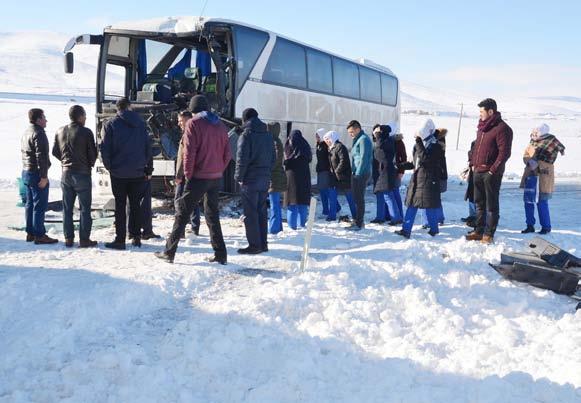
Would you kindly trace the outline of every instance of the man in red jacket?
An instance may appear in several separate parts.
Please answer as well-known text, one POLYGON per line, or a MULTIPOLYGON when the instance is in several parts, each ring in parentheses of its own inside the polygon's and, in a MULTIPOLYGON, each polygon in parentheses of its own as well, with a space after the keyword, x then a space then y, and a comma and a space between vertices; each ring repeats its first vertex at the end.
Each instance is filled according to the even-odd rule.
POLYGON ((472 155, 471 164, 474 174, 474 197, 477 213, 476 225, 475 230, 466 236, 466 240, 475 240, 487 244, 492 243, 499 219, 499 196, 501 184, 506 162, 510 158, 513 135, 512 129, 502 120, 501 115, 497 110, 497 105, 495 100, 488 98, 477 104, 480 108, 480 120, 478 126, 477 136, 472 155))
POLYGON ((181 196, 176 199, 176 212, 172 231, 166 243, 165 252, 155 252, 155 256, 170 263, 173 262, 180 238, 183 233, 195 206, 204 197, 204 209, 206 222, 208 226, 214 255, 208 261, 226 264, 227 260, 227 254, 220 223, 218 197, 222 176, 231 159, 231 155, 227 129, 217 116, 210 111, 206 97, 202 95, 197 95, 190 101, 190 111, 195 114, 187 123, 186 129, 183 140, 183 164, 185 181, 184 190, 181 196))

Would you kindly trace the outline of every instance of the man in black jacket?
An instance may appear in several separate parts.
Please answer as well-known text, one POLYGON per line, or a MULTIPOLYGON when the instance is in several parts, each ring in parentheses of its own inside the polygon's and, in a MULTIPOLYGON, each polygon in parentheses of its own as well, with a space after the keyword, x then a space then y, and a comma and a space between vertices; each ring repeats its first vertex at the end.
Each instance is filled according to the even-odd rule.
POLYGON ((90 240, 92 222, 91 213, 92 191, 91 171, 97 157, 97 151, 94 136, 91 130, 85 127, 86 113, 82 106, 74 105, 69 110, 70 124, 60 128, 57 132, 53 146, 52 154, 61 162, 62 168, 61 186, 63 201, 63 230, 65 237, 65 247, 72 247, 74 243, 73 209, 76 197, 78 196, 80 211, 79 247, 83 248, 96 246, 98 242, 90 240))
POLYGON ((127 98, 122 98, 117 101, 116 106, 118 111, 117 115, 106 123, 103 128, 103 134, 100 146, 101 157, 105 168, 110 172, 112 190, 115 200, 115 217, 116 237, 113 242, 106 243, 104 247, 121 250, 125 249, 125 241, 127 232, 126 201, 129 197, 129 232, 132 237, 132 245, 141 247, 141 219, 140 202, 143 196, 148 166, 152 156, 151 145, 144 121, 139 114, 129 110, 130 103, 127 98))
POLYGON ((23 165, 22 180, 26 187, 26 200, 25 209, 27 241, 37 244, 53 244, 59 241, 47 236, 44 224, 45 214, 48 204, 49 184, 47 174, 50 167, 48 139, 45 132, 47 120, 42 109, 33 108, 28 113, 30 125, 21 138, 21 149, 23 165))
POLYGON ((249 108, 243 112, 243 131, 238 141, 236 163, 235 179, 240 185, 244 214, 244 222, 249 246, 238 250, 242 254, 257 254, 268 251, 267 240, 267 207, 266 203, 271 176, 271 172, 275 162, 275 148, 272 135, 268 132, 266 124, 261 121, 256 110, 249 108))

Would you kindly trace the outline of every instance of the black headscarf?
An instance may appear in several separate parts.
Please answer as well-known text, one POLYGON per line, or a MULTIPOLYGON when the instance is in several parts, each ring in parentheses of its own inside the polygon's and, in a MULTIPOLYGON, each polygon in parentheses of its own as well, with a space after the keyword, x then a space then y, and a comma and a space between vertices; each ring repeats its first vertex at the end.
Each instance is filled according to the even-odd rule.
POLYGON ((285 145, 285 159, 290 160, 304 158, 309 162, 312 160, 312 153, 311 148, 307 141, 304 138, 300 130, 293 130, 287 138, 285 145))

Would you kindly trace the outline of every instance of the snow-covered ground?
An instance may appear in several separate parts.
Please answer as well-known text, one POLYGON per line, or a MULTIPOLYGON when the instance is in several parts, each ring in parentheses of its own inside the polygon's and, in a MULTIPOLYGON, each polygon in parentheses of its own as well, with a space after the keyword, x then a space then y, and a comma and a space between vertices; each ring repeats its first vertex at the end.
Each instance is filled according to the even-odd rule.
MULTIPOLYGON (((417 225, 410 241, 396 236, 388 226, 370 225, 360 233, 347 232, 340 224, 315 221, 309 269, 302 273, 298 270, 305 231, 286 231, 270 239, 270 253, 251 257, 236 255, 236 248, 245 246, 243 226, 226 205, 222 222, 229 255, 229 266, 213 266, 203 260, 210 252, 207 228, 202 224, 202 236, 182 242, 174 265, 158 262, 151 253, 162 248, 164 241, 146 241, 143 248, 118 252, 106 250, 101 245, 115 236, 110 220, 95 221, 93 237, 102 243, 93 250, 66 249, 62 243, 56 246, 35 246, 24 242, 22 209, 17 207, 15 180, 20 174, 20 136, 26 125, 26 110, 37 105, 47 111, 49 140, 58 127, 68 122, 67 109, 74 103, 82 103, 89 113, 88 127, 94 127, 94 106, 86 97, 95 78, 67 82, 55 70, 62 71, 61 48, 68 38, 28 33, 23 41, 30 51, 46 50, 45 77, 39 71, 18 75, 27 66, 11 42, 15 34, 0 34, 0 135, 3 141, 0 150, 0 402, 339 402, 581 402, 581 315, 572 299, 502 279, 487 263, 498 261, 502 251, 524 248, 522 195, 516 180, 522 169, 521 155, 532 127, 546 120, 567 148, 567 154, 557 160, 558 185, 551 204, 554 231, 547 238, 580 256, 581 218, 577 210, 581 199, 580 169, 576 159, 580 152, 581 123, 574 99, 542 99, 498 102, 516 136, 501 199, 501 224, 493 247, 463 241, 466 228, 458 220, 468 212, 463 197, 466 186, 454 178, 443 198, 447 224, 434 239, 417 225), (43 98, 37 94, 59 94, 68 96, 43 98)), ((430 112, 437 126, 450 129, 447 152, 450 175, 457 174, 466 164, 466 153, 475 133, 477 99, 403 82, 402 110, 430 112), (458 102, 466 102, 458 151, 456 145, 458 102)), ((410 150, 414 133, 426 116, 404 113, 401 126, 410 150)), ((159 213, 154 222, 155 232, 168 234, 173 217, 159 213)), ((76 67, 92 75, 90 55, 76 67)), ((374 199, 369 193, 367 221, 374 217, 374 199)), ((56 186, 60 170, 56 163, 48 174, 56 186)), ((59 224, 50 224, 50 234, 63 240, 59 224)), ((58 187, 52 187, 50 200, 60 198, 58 187)))

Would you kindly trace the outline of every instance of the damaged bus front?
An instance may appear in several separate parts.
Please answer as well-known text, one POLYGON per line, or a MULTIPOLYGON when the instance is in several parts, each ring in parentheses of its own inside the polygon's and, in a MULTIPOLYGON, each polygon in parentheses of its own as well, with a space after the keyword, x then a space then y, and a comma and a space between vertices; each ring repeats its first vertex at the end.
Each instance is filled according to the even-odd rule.
MULTIPOLYGON (((97 144, 101 139, 101 129, 104 123, 116 114, 115 101, 124 96, 131 100, 133 110, 141 114, 145 121, 152 141, 154 158, 154 169, 152 185, 154 193, 168 193, 171 189, 170 180, 174 177, 176 156, 181 135, 177 122, 178 113, 188 107, 190 99, 197 94, 205 94, 213 110, 227 123, 234 126, 234 104, 236 77, 233 53, 233 43, 238 30, 246 29, 227 22, 205 21, 200 18, 168 19, 143 23, 130 23, 107 27, 101 35, 81 35, 70 40, 65 49, 65 68, 67 73, 73 73, 74 62, 72 50, 76 45, 91 45, 100 46, 96 85, 96 128, 97 144)), ((101 191, 110 192, 109 176, 102 164, 97 164, 98 187, 101 191)), ((226 191, 230 185, 225 183, 226 191)))

